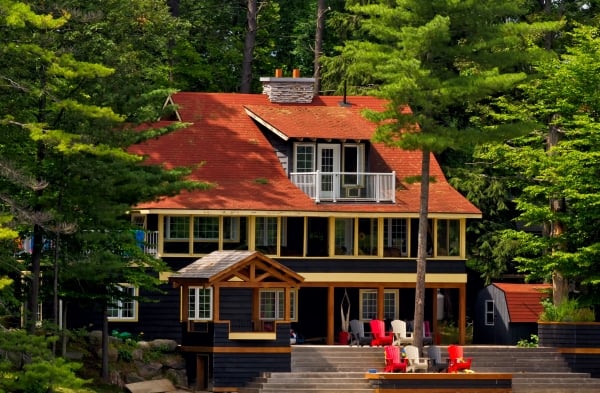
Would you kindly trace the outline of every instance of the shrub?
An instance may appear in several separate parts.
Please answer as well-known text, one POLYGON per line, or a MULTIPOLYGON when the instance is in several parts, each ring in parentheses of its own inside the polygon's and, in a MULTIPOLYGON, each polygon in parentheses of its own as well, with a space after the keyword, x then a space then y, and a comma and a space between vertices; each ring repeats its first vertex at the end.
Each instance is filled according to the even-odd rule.
POLYGON ((590 308, 585 307, 581 307, 576 299, 569 299, 562 302, 559 306, 555 306, 550 299, 543 299, 542 304, 544 309, 540 316, 540 321, 547 322, 591 322, 595 321, 594 311, 590 308))
POLYGON ((525 339, 522 339, 517 342, 517 347, 538 347, 539 343, 539 337, 536 335, 532 334, 529 340, 525 339))

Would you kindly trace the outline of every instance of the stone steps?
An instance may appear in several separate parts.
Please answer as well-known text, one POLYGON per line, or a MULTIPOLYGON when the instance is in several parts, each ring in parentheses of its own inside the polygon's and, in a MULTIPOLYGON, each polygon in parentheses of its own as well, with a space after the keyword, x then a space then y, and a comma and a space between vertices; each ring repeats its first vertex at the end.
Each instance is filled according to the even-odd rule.
MULTIPOLYGON (((369 369, 384 370, 384 351, 382 347, 363 347, 308 345, 299 345, 292 348, 291 373, 266 373, 242 389, 239 393, 264 393, 271 392, 310 393, 373 393, 374 390, 364 376, 369 369)), ((464 346, 464 355, 473 359, 472 370, 477 372, 513 373, 513 393, 583 393, 600 392, 600 379, 590 378, 589 374, 571 372, 565 359, 554 348, 522 348, 503 346, 464 346)), ((443 360, 447 357, 447 347, 440 346, 443 360)))

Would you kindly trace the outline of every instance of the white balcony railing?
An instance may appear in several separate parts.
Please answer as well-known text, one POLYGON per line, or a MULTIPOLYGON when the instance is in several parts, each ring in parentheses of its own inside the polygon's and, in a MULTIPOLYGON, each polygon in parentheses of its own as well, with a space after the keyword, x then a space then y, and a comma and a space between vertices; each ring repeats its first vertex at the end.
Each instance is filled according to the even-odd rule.
POLYGON ((146 254, 151 255, 156 257, 158 254, 158 245, 159 231, 144 231, 144 238, 143 249, 146 254))
POLYGON ((387 173, 345 172, 317 172, 297 172, 291 173, 291 181, 316 202, 327 201, 335 202, 340 201, 392 202, 395 202, 395 172, 387 173))

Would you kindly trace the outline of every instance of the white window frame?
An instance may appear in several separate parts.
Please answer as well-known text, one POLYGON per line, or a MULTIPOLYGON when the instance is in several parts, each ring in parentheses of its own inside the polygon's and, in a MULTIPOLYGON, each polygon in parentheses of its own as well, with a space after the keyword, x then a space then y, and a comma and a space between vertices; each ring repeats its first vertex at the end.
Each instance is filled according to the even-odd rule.
POLYGON ((265 217, 261 216, 255 218, 255 242, 256 246, 264 246, 268 247, 273 246, 274 248, 277 244, 278 228, 278 221, 277 217, 265 217), (274 225, 274 228, 271 226, 274 225))
MULTIPOLYGON (((360 320, 364 322, 370 321, 372 319, 376 319, 378 314, 377 305, 378 289, 359 289, 359 312, 360 320), (365 297, 370 297, 368 304, 365 303, 365 297)), ((384 317, 391 320, 398 319, 398 308, 399 290, 395 289, 384 289, 384 317)))
POLYGON ((485 300, 485 307, 484 312, 485 318, 484 322, 486 326, 494 326, 495 324, 495 304, 494 300, 485 300), (491 308, 490 310, 490 306, 491 304, 491 308))
POLYGON ((408 230, 409 220, 405 218, 386 218, 384 222, 385 227, 384 234, 386 236, 384 240, 384 247, 391 247, 396 248, 400 250, 401 256, 408 256, 408 230), (397 244, 394 242, 398 239, 404 240, 402 244, 397 244))
MULTIPOLYGON (((119 299, 113 299, 107 307, 108 320, 112 322, 129 322, 138 320, 138 301, 134 298, 125 300, 119 299)), ((131 291, 128 296, 139 297, 139 288, 133 285, 125 283, 122 283, 117 285, 120 291, 131 291)))
POLYGON ((188 320, 195 321, 211 321, 213 318, 213 309, 214 305, 213 298, 213 287, 188 287, 188 320), (205 292, 208 294, 208 300, 203 302, 200 301, 206 297, 205 292), (208 311, 203 307, 200 306, 208 306, 208 311), (203 313, 201 316, 201 311, 205 311, 203 313))
MULTIPOLYGON (((285 289, 279 288, 272 289, 259 289, 259 319, 263 321, 269 321, 284 320, 285 316, 285 309, 284 305, 285 295, 285 289), (273 296, 274 304, 273 315, 265 315, 264 307, 267 300, 266 295, 273 296)), ((296 313, 297 307, 297 298, 295 289, 290 289, 290 321, 297 321, 297 317, 296 313)))
POLYGON ((189 240, 189 235, 190 237, 189 230, 191 225, 189 216, 165 216, 165 229, 164 227, 165 235, 165 239, 170 240, 189 240), (171 220, 175 220, 174 219, 188 220, 187 228, 187 232, 186 237, 173 237, 171 234, 171 220))
POLYGON ((344 176, 343 185, 348 186, 354 185, 355 186, 364 186, 364 176, 359 175, 365 172, 365 148, 364 144, 352 143, 346 143, 342 145, 342 171, 346 174, 352 173, 345 170, 346 162, 348 158, 346 152, 346 147, 355 147, 357 156, 355 157, 357 166, 356 171, 356 176, 354 182, 346 182, 346 176, 344 176))
POLYGON ((293 172, 314 172, 316 167, 316 160, 317 156, 316 145, 315 143, 294 143, 294 149, 293 172), (311 149, 312 160, 310 163, 310 167, 302 168, 302 171, 298 167, 298 150, 300 147, 309 148, 311 149))

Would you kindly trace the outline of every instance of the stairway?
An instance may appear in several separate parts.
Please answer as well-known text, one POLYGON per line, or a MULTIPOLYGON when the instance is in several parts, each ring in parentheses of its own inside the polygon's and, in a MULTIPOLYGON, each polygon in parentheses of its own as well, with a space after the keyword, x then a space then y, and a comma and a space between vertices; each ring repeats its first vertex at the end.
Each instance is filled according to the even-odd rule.
MULTIPOLYGON (((370 369, 382 370, 384 366, 384 348, 312 345, 298 345, 292 347, 292 373, 264 373, 238 392, 243 393, 287 392, 292 393, 374 393, 364 375, 370 369)), ((600 392, 600 379, 590 378, 588 373, 572 373, 561 355, 554 348, 521 348, 505 346, 464 346, 464 356, 473 358, 472 369, 476 372, 513 373, 513 393, 593 393, 600 392)), ((441 345, 442 358, 447 358, 447 348, 441 345)))

